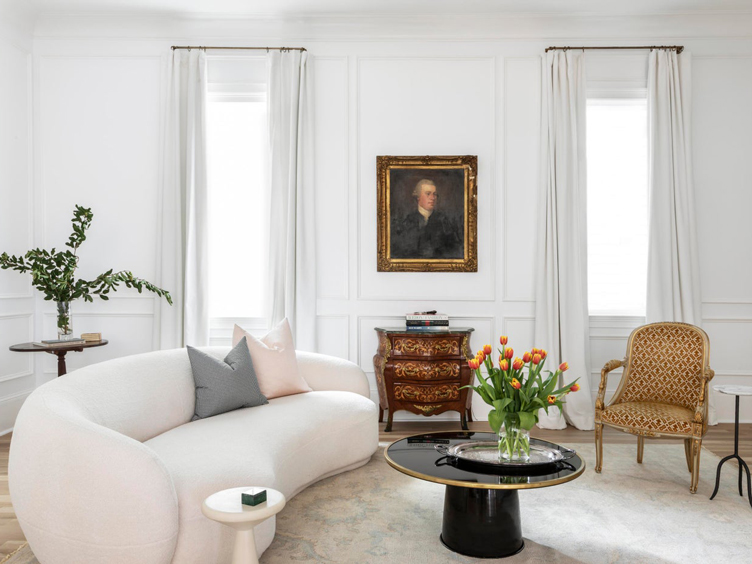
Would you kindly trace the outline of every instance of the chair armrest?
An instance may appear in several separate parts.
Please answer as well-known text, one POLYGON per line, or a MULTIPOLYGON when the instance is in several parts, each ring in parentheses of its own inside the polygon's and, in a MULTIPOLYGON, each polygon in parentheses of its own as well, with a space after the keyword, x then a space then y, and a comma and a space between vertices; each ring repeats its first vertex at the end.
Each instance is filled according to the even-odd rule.
POLYGON ((713 379, 715 372, 709 366, 704 368, 702 372, 697 374, 697 377, 702 381, 700 393, 698 398, 698 402, 696 406, 694 420, 695 422, 703 425, 703 434, 704 434, 707 424, 708 397, 706 395, 707 384, 713 379))
POLYGON ((367 377, 361 368, 356 364, 344 359, 322 354, 300 351, 296 351, 299 370, 302 377, 314 391, 348 391, 356 393, 370 399, 370 388, 367 377))
POLYGON ((609 360, 604 366, 601 372, 601 378, 595 408, 601 411, 605 406, 605 396, 607 384, 608 373, 615 369, 627 365, 627 358, 620 360, 609 360))
POLYGON ((112 563, 169 564, 173 556, 178 534, 178 504, 176 492, 169 472, 153 450, 132 438, 100 425, 88 418, 89 413, 63 392, 49 389, 53 381, 32 393, 19 412, 11 443, 9 465, 9 487, 13 506, 25 535, 41 562, 76 562, 80 564, 112 563))

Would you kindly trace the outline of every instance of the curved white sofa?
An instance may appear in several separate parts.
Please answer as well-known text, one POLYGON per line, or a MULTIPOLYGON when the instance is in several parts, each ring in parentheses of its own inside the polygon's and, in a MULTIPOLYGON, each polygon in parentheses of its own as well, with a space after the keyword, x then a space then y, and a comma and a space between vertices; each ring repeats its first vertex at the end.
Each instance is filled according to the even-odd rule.
MULTIPOLYGON (((196 390, 185 348, 131 356, 89 366, 41 386, 28 397, 16 421, 10 450, 9 485, 14 510, 34 553, 43 564, 222 564, 231 562, 232 530, 202 516, 201 501, 213 492, 235 486, 267 486, 283 492, 288 499, 315 481, 366 464, 378 445, 377 407, 369 398, 369 387, 363 370, 348 361, 312 353, 297 352, 300 371, 314 392, 273 399, 266 405, 238 410, 192 422, 196 390)), ((275 535, 274 517, 255 529, 259 554, 269 546, 275 535)), ((209 347, 201 349, 223 359, 230 347, 209 347)))

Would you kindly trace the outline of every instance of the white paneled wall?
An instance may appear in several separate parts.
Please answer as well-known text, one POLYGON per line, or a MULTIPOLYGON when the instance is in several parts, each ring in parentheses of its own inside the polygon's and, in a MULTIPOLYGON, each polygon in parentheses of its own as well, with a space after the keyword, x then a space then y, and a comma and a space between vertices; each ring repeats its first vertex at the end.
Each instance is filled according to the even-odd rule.
MULTIPOLYGON (((32 50, 31 37, 10 29, 0 21, 0 122, 0 252, 18 255, 24 253, 33 243, 33 218, 31 138, 32 119, 31 104, 32 88, 31 72, 32 50)), ((35 386, 34 359, 30 354, 12 352, 7 349, 12 344, 32 340, 34 320, 34 301, 29 279, 15 272, 0 271, 0 334, 3 338, 0 348, 0 434, 11 428, 22 403, 35 386)))
MULTIPOLYGON (((160 216, 161 134, 170 44, 301 45, 313 56, 316 103, 316 193, 319 330, 322 352, 349 358, 366 370, 376 397, 372 358, 377 348, 374 327, 400 325, 404 312, 433 307, 451 315, 456 324, 475 327, 473 350, 507 333, 518 351, 533 346, 535 224, 538 180, 540 54, 549 44, 600 44, 613 33, 618 44, 684 44, 694 57, 694 151, 705 326, 711 338, 711 361, 719 382, 752 384, 752 356, 746 353, 752 340, 752 223, 745 217, 752 204, 752 38, 724 39, 716 16, 704 22, 676 20, 669 37, 655 36, 655 20, 571 22, 563 33, 558 22, 520 17, 514 30, 502 22, 497 30, 476 20, 485 40, 446 21, 428 31, 392 40, 366 22, 339 22, 329 28, 323 20, 304 30, 293 22, 276 25, 267 33, 242 33, 243 24, 212 22, 204 32, 197 21, 168 29, 144 24, 142 36, 133 20, 117 34, 118 22, 46 18, 34 43, 34 191, 28 181, 28 114, 17 110, 30 102, 28 49, 0 49, 0 64, 13 67, 13 87, 0 80, 0 113, 26 141, 15 146, 0 127, 0 156, 14 167, 1 167, 3 204, 0 208, 0 248, 22 252, 32 240, 58 247, 67 237, 74 202, 94 207, 95 221, 82 255, 82 274, 89 277, 109 268, 127 268, 148 279, 155 279, 160 216), (477 273, 382 273, 376 271, 376 156, 381 155, 430 155, 478 155, 479 269, 477 273), (452 41, 435 40, 430 34, 452 36, 452 41), (176 31, 165 38, 162 28, 176 31)), ((120 292, 113 301, 74 305, 74 331, 102 331, 110 341, 109 346, 68 357, 70 368, 153 348, 154 298, 120 292)), ((50 335, 55 330, 51 304, 33 301, 22 277, 0 273, 0 335, 6 344, 50 335)), ((590 88, 643 87, 646 55, 598 53, 589 58, 590 88)), ((30 357, 0 352, 0 431, 10 425, 18 405, 34 382, 30 357)), ((592 388, 597 391, 600 368, 606 360, 623 357, 628 333, 643 321, 638 318, 596 318, 592 319, 592 388)), ((54 377, 54 358, 37 359, 36 384, 54 377)), ((733 420, 733 403, 718 398, 720 420, 733 420)), ((742 417, 752 422, 752 403, 745 402, 742 417)), ((484 417, 485 405, 475 402, 476 416, 484 417)), ((608 384, 613 391, 619 381, 615 373, 608 384)), ((396 420, 418 418, 402 411, 396 420)))

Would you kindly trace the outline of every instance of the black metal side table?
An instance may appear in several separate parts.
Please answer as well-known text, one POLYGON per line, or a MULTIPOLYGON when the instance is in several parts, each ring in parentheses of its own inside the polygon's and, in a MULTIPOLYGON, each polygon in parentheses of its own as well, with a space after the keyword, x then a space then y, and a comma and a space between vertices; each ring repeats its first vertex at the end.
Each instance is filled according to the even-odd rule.
POLYGON ((739 472, 738 483, 739 495, 743 497, 742 478, 742 468, 746 471, 748 495, 751 507, 752 505, 752 482, 749 468, 742 458, 738 455, 739 419, 739 400, 740 396, 752 396, 752 386, 717 385, 713 389, 721 393, 735 396, 735 426, 734 453, 723 458, 718 465, 716 479, 715 488, 710 498, 712 500, 716 495, 718 491, 720 482, 721 468, 726 461, 732 459, 737 459, 739 466, 739 472))

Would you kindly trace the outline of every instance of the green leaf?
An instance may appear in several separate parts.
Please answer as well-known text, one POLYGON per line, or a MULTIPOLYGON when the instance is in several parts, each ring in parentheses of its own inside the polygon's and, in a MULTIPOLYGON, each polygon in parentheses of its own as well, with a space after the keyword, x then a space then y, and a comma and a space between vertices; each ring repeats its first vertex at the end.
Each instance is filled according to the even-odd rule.
POLYGON ((505 416, 505 412, 500 411, 495 409, 489 413, 488 417, 489 423, 493 432, 497 434, 504 421, 505 416))
POLYGON ((520 426, 525 429, 528 430, 532 429, 535 424, 535 414, 528 412, 519 412, 520 426))

